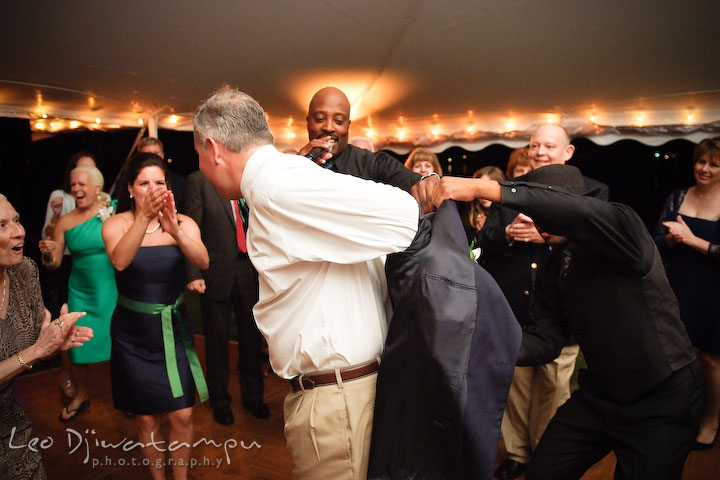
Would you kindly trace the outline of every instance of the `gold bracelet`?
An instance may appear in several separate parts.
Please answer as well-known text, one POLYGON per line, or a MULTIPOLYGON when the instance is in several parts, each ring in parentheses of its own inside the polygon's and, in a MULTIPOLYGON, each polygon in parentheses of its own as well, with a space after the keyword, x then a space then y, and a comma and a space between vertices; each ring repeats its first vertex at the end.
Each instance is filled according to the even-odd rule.
POLYGON ((20 355, 19 353, 15 355, 20 365, 26 370, 32 370, 33 366, 34 365, 28 365, 23 359, 20 355))

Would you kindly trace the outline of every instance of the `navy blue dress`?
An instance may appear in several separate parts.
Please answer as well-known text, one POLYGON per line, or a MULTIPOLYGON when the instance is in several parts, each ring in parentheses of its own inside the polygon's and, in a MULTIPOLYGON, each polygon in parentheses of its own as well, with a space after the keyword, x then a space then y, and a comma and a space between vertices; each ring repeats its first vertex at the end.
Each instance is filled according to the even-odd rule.
MULTIPOLYGON (((717 299, 717 292, 720 292, 720 261, 716 258, 717 254, 704 255, 685 245, 668 248, 663 241, 668 229, 662 226, 662 221, 675 220, 687 190, 672 192, 666 203, 656 230, 656 242, 662 254, 669 282, 677 297, 679 305, 681 318, 693 345, 702 351, 720 354, 720 303, 717 299)), ((715 246, 720 242, 720 222, 713 221, 681 215, 686 224, 696 236, 708 241, 715 246)))
MULTIPOLYGON (((178 368, 184 395, 173 398, 166 368, 160 315, 145 314, 130 310, 118 304, 112 317, 111 328, 112 349, 111 354, 111 377, 114 405, 116 409, 137 414, 146 415, 172 411, 192 406, 195 401, 196 390, 182 341, 181 327, 192 338, 191 327, 183 316, 182 326, 173 315, 173 327, 178 368)), ((183 290, 185 283, 185 258, 178 246, 155 246, 151 247, 141 247, 129 267, 121 272, 116 271, 118 294, 132 300, 151 303, 174 304, 183 290)))

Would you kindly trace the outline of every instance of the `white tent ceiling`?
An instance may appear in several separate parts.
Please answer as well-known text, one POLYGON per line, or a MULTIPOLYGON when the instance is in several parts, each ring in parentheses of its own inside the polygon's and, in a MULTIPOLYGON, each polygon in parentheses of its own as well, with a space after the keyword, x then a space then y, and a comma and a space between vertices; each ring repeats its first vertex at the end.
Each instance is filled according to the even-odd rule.
POLYGON ((45 1, 3 2, 0 65, 0 116, 29 117, 38 133, 81 125, 92 127, 129 126, 155 119, 162 128, 190 129, 192 111, 212 90, 227 82, 254 96, 267 111, 278 144, 299 146, 306 142, 304 120, 309 99, 316 89, 330 84, 344 89, 353 104, 351 135, 372 135, 381 145, 429 144, 439 149, 451 143, 476 143, 498 138, 506 144, 526 142, 525 131, 544 121, 555 121, 607 143, 628 130, 607 127, 635 126, 636 135, 654 142, 678 135, 693 139, 709 136, 720 127, 720 42, 717 37, 720 2, 708 0, 670 1, 644 0, 444 0, 368 0, 138 1, 45 1))

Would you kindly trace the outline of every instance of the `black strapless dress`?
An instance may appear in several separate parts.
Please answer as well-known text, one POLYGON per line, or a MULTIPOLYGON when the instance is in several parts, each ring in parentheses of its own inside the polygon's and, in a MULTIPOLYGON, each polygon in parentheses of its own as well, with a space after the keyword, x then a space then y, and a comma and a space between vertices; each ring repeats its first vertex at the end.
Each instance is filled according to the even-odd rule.
MULTIPOLYGON (((172 320, 177 365, 183 395, 173 398, 165 360, 161 315, 146 314, 128 309, 119 302, 111 320, 111 376, 114 405, 116 409, 137 414, 146 415, 172 411, 192 406, 195 402, 196 390, 183 342, 181 329, 185 329, 186 338, 192 339, 192 329, 184 314, 180 323, 174 314, 172 320)), ((124 271, 115 273, 119 295, 135 301, 169 305, 175 304, 185 285, 185 257, 177 246, 140 247, 131 265, 124 271)))

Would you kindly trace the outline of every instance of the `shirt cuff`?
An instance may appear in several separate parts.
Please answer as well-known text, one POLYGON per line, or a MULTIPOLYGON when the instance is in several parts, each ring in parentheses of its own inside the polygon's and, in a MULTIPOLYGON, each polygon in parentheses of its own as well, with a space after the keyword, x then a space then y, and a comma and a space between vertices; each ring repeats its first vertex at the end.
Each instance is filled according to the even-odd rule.
POLYGON ((512 208, 516 210, 521 210, 526 203, 527 195, 527 185, 518 182, 506 181, 500 181, 501 189, 501 201, 502 205, 512 208))

